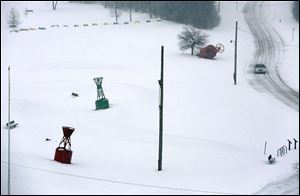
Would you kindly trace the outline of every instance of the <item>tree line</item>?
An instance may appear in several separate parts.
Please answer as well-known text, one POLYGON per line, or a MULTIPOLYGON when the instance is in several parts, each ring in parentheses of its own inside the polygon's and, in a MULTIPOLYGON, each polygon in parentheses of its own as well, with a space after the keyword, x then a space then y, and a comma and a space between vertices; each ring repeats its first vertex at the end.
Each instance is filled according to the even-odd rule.
POLYGON ((294 18, 299 22, 299 1, 294 1, 293 4, 292 9, 294 18))
POLYGON ((106 8, 111 9, 114 16, 120 15, 119 13, 122 11, 128 11, 130 14, 130 21, 132 21, 132 11, 137 12, 141 12, 149 14, 150 18, 154 17, 158 17, 167 20, 187 25, 191 25, 198 28, 211 29, 219 25, 220 17, 217 10, 217 6, 216 1, 78 1, 84 3, 93 3, 102 4, 106 8))

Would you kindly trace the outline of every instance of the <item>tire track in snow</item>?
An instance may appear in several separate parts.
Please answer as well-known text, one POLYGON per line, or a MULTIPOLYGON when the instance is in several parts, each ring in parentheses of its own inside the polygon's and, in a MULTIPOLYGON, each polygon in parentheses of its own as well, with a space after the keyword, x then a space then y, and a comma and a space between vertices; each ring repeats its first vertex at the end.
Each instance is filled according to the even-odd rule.
MULTIPOLYGON (((137 183, 124 181, 121 181, 109 179, 100 178, 92 177, 85 176, 73 174, 63 173, 65 172, 54 171, 43 169, 36 168, 34 167, 21 165, 19 164, 11 163, 12 166, 25 168, 39 171, 44 172, 61 175, 72 177, 87 179, 87 180, 102 181, 112 183, 122 184, 129 185, 144 187, 151 188, 161 189, 165 189, 179 191, 194 192, 206 194, 215 194, 236 195, 240 195, 242 194, 235 193, 221 192, 209 191, 196 189, 182 188, 176 187, 162 186, 146 184, 137 183)), ((1 164, 7 164, 7 162, 1 162, 1 164)))

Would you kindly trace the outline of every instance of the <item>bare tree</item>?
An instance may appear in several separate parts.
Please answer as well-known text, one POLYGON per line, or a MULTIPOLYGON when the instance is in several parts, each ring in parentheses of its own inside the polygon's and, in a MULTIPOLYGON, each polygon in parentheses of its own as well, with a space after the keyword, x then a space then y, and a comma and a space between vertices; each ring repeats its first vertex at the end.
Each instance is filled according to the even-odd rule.
POLYGON ((7 22, 9 26, 10 27, 14 28, 18 26, 20 23, 20 19, 18 11, 16 9, 12 8, 9 13, 7 22))
POLYGON ((194 49, 198 49, 204 45, 207 41, 208 35, 207 35, 203 33, 199 30, 191 26, 185 26, 183 32, 182 32, 178 35, 179 41, 179 46, 181 50, 186 50, 190 48, 191 50, 191 55, 194 55, 194 49))
POLYGON ((57 5, 57 2, 59 1, 52 1, 52 6, 53 10, 55 10, 57 5))
POLYGON ((152 5, 151 1, 148 2, 149 12, 150 18, 152 18, 152 5))
POLYGON ((132 22, 132 3, 130 0, 128 4, 129 8, 130 22, 132 22))
POLYGON ((116 1, 114 1, 114 6, 112 10, 111 8, 111 15, 115 17, 116 19, 116 23, 118 23, 118 19, 121 15, 121 11, 118 6, 118 2, 116 1))

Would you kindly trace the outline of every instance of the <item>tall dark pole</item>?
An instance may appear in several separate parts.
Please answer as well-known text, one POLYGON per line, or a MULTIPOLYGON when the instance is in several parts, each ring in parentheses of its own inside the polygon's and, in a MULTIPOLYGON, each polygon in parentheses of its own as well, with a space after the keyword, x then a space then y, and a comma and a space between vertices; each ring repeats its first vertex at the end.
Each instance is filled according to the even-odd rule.
POLYGON ((235 48, 234 63, 234 72, 233 76, 234 80, 234 85, 236 85, 237 77, 237 36, 238 22, 236 21, 235 37, 235 48))
POLYGON ((162 169, 162 154, 163 136, 163 64, 164 50, 164 46, 162 46, 161 49, 161 77, 159 81, 160 91, 160 96, 159 113, 159 152, 158 167, 158 171, 161 171, 162 169))

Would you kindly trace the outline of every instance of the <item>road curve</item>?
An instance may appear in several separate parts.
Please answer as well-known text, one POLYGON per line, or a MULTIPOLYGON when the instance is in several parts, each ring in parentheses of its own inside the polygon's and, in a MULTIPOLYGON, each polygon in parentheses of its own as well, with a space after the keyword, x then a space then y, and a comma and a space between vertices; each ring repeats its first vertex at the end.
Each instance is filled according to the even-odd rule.
POLYGON ((249 28, 254 36, 256 49, 253 61, 252 62, 249 67, 246 75, 249 83, 251 85, 256 89, 260 91, 264 91, 268 92, 272 95, 277 98, 281 101, 295 110, 299 112, 299 93, 288 86, 282 79, 279 74, 278 69, 282 63, 284 55, 285 44, 283 40, 277 31, 269 24, 267 19, 264 14, 266 13, 265 9, 269 6, 264 6, 265 2, 252 1, 248 1, 245 7, 244 12, 244 16, 249 28), (254 74, 254 65, 257 63, 264 63, 268 69, 267 74, 254 74))

